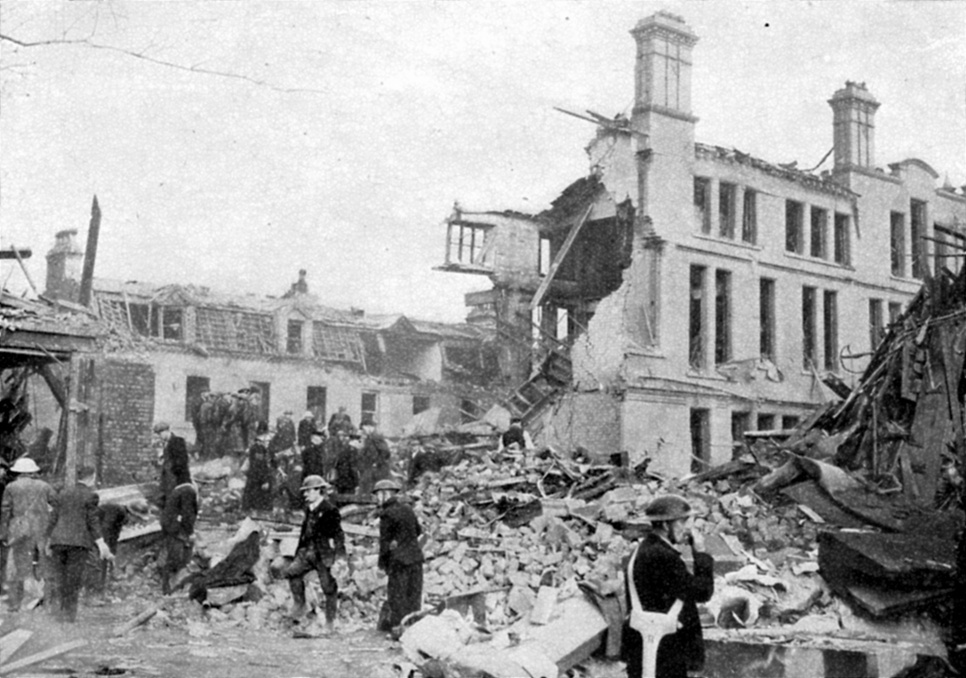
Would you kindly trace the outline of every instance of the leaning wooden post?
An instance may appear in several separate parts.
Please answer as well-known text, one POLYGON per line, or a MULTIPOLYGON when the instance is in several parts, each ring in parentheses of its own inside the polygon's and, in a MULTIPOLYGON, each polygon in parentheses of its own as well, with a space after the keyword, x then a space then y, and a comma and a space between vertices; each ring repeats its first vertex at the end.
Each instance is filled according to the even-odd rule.
POLYGON ((81 370, 80 366, 81 360, 77 354, 72 354, 70 358, 70 372, 68 380, 67 417, 68 423, 67 427, 64 486, 71 487, 75 485, 77 480, 78 418, 81 370))

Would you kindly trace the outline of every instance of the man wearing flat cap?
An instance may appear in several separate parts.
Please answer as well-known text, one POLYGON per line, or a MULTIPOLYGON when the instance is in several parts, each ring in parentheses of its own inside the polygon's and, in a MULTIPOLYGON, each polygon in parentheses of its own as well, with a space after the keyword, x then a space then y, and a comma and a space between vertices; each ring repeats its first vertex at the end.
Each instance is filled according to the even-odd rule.
MULTIPOLYGON (((700 670, 704 663, 704 649, 701 625, 697 610, 697 603, 709 600, 713 593, 713 558, 705 552, 701 533, 691 529, 692 508, 685 499, 673 494, 655 498, 644 511, 651 528, 642 539, 633 558, 632 581, 627 584, 634 587, 644 612, 667 613, 677 599, 684 603, 678 618, 678 630, 661 638, 657 651, 656 678, 686 678, 689 670, 700 670), (678 549, 686 546, 691 549, 694 563, 693 575, 688 569, 678 549)), ((625 642, 628 678, 642 678, 642 637, 637 631, 628 627, 625 642)))
POLYGON ((338 556, 345 557, 346 551, 340 511, 324 496, 330 485, 319 475, 310 475, 305 478, 300 488, 304 497, 305 514, 294 559, 281 573, 289 582, 293 598, 292 619, 297 621, 307 613, 304 577, 313 570, 317 572, 321 589, 325 596, 325 612, 326 632, 331 634, 334 629, 338 606, 338 585, 330 570, 338 556))
POLYGON ((191 482, 190 472, 187 449, 184 439, 172 433, 169 423, 160 420, 153 427, 154 433, 159 437, 163 444, 162 450, 159 457, 159 464, 161 468, 160 486, 161 496, 161 509, 173 490, 180 485, 191 482))

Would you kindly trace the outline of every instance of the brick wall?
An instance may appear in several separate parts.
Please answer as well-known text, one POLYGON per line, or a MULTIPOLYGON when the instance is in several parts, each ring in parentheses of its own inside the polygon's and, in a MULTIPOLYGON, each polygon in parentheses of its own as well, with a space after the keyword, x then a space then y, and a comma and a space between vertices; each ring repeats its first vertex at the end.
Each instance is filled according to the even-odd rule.
POLYGON ((155 375, 152 365, 104 359, 96 362, 97 383, 99 388, 96 414, 91 421, 91 435, 95 448, 100 450, 100 465, 102 485, 119 485, 154 480, 157 473, 154 463, 155 453, 152 447, 152 423, 154 408, 155 375))

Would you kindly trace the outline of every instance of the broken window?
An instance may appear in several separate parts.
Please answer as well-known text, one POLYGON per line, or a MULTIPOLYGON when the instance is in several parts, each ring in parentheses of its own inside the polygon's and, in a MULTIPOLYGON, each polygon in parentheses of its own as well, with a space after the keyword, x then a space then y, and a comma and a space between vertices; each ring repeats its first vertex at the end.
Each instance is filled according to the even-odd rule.
POLYGON ((758 414, 757 421, 757 430, 762 431, 769 431, 774 430, 775 424, 775 414, 758 414))
POLYGON ((412 412, 414 416, 429 409, 430 407, 430 396, 424 395, 413 395, 412 412))
POLYGON ((827 258, 827 239, 828 211, 824 209, 812 206, 810 213, 810 224, 811 228, 810 251, 811 256, 824 259, 827 258))
POLYGON ((694 198, 695 214, 702 233, 710 234, 711 230, 710 195, 710 179, 702 177, 695 177, 694 182, 694 198))
POLYGON ((719 269, 715 271, 715 364, 726 363, 732 359, 732 311, 731 288, 731 272, 719 269))
POLYGON ((736 209, 736 199, 737 187, 733 184, 721 182, 719 185, 719 231, 721 236, 725 238, 734 239, 735 235, 736 209))
POLYGON ((934 235, 937 240, 935 255, 935 270, 939 271, 943 267, 954 273, 958 273, 964 262, 963 254, 966 254, 966 236, 953 228, 939 224, 934 224, 934 235), (950 256, 954 250, 960 256, 950 256))
POLYGON ((705 277, 706 267, 693 265, 690 268, 690 299, 689 322, 689 363, 691 368, 698 370, 703 369, 706 365, 705 306, 705 277))
POLYGON ((251 381, 249 385, 254 395, 251 400, 256 407, 259 420, 268 423, 270 420, 270 382, 251 381))
POLYGON ((751 413, 746 411, 733 411, 731 417, 732 449, 732 457, 737 458, 744 451, 745 441, 745 432, 750 430, 751 413))
POLYGON ((303 322, 299 320, 289 320, 287 324, 287 341, 286 345, 288 354, 301 354, 303 349, 302 334, 303 322))
POLYGON ((838 323, 837 300, 837 291, 825 291, 823 302, 824 358, 824 368, 829 371, 837 371, 838 367, 838 323))
POLYGON ((926 234, 926 203, 919 200, 911 200, 910 243, 912 277, 922 280, 928 273, 929 269, 927 259, 926 242, 924 238, 926 234))
POLYGON ((195 333, 196 341, 202 345, 216 349, 254 353, 276 353, 276 333, 274 319, 272 315, 202 307, 196 309, 195 333))
POLYGON ((786 238, 786 251, 802 254, 804 249, 803 226, 803 222, 804 208, 802 203, 790 200, 786 200, 785 220, 786 238))
POLYGON ((889 323, 891 324, 895 323, 901 314, 901 303, 897 302, 888 302, 888 309, 889 323))
POLYGON ((308 386, 306 392, 306 410, 312 412, 316 421, 321 422, 326 421, 327 389, 323 386, 308 386))
POLYGON ((782 415, 782 430, 789 430, 793 429, 797 427, 799 422, 799 417, 794 415, 782 415))
POLYGON ((210 378, 203 376, 192 376, 188 375, 186 379, 185 396, 185 421, 193 421, 196 415, 201 403, 203 393, 210 391, 210 378))
POLYGON ((946 242, 943 231, 939 225, 934 224, 934 271, 938 274, 949 266, 948 258, 949 248, 946 242))
POLYGON ((751 244, 756 244, 757 240, 757 192, 751 189, 746 188, 744 191, 743 202, 742 231, 742 241, 751 244))
POLYGON ((760 297, 759 301, 760 319, 760 357, 774 362, 776 358, 776 313, 775 280, 763 278, 760 281, 760 297))
POLYGON ((691 448, 692 456, 690 468, 691 472, 700 473, 710 467, 710 413, 708 409, 700 408, 691 408, 690 414, 691 448))
POLYGON ((548 275, 552 261, 551 256, 551 241, 549 237, 544 236, 540 236, 539 240, 538 261, 538 274, 542 276, 548 275))
POLYGON ((376 421, 377 405, 377 392, 363 392, 361 395, 361 413, 360 424, 367 422, 376 421))
POLYGON ((570 337, 572 328, 571 325, 571 315, 568 308, 558 307, 556 309, 556 314, 555 337, 561 341, 565 341, 570 337))
POLYGON ((899 277, 905 277, 905 231, 904 214, 896 212, 891 212, 890 217, 890 239, 891 271, 892 275, 899 277))
POLYGON ((353 328, 329 325, 315 320, 313 324, 313 355, 317 358, 325 360, 332 360, 353 362, 362 364, 364 362, 363 355, 363 346, 359 333, 353 328))
POLYGON ((881 299, 869 298, 869 326, 870 346, 871 350, 875 350, 881 340, 884 333, 883 314, 883 303, 881 299))
POLYGON ((167 307, 158 307, 158 314, 161 320, 161 338, 168 340, 182 341, 184 334, 183 330, 184 324, 184 309, 167 307))
POLYGON ((851 265, 850 230, 850 219, 848 215, 840 213, 835 213, 834 218, 834 261, 838 264, 846 266, 851 265))
POLYGON ((136 333, 142 336, 157 336, 156 330, 152 332, 151 313, 151 307, 149 304, 129 303, 128 308, 131 329, 136 333))
POLYGON ((449 223, 449 230, 450 240, 448 244, 448 254, 447 261, 455 261, 465 264, 483 265, 481 253, 484 248, 485 239, 490 226, 459 221, 449 223))
POLYGON ((802 323, 803 345, 803 367, 807 370, 817 365, 816 318, 816 288, 804 286, 802 297, 802 323))

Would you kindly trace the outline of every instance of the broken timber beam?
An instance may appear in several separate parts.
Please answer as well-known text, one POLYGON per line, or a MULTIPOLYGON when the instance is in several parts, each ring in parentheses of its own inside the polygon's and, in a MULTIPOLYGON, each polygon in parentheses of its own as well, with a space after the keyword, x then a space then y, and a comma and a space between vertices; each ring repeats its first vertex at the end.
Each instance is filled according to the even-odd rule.
POLYGON ((71 651, 87 644, 86 640, 81 639, 64 643, 26 657, 16 661, 0 665, 0 675, 5 675, 71 651))
POLYGON ((592 202, 587 208, 579 220, 574 224, 560 250, 554 259, 546 276, 542 281, 531 301, 530 308, 535 309, 539 307, 560 266, 584 224, 588 219, 593 209, 594 205, 592 202))

